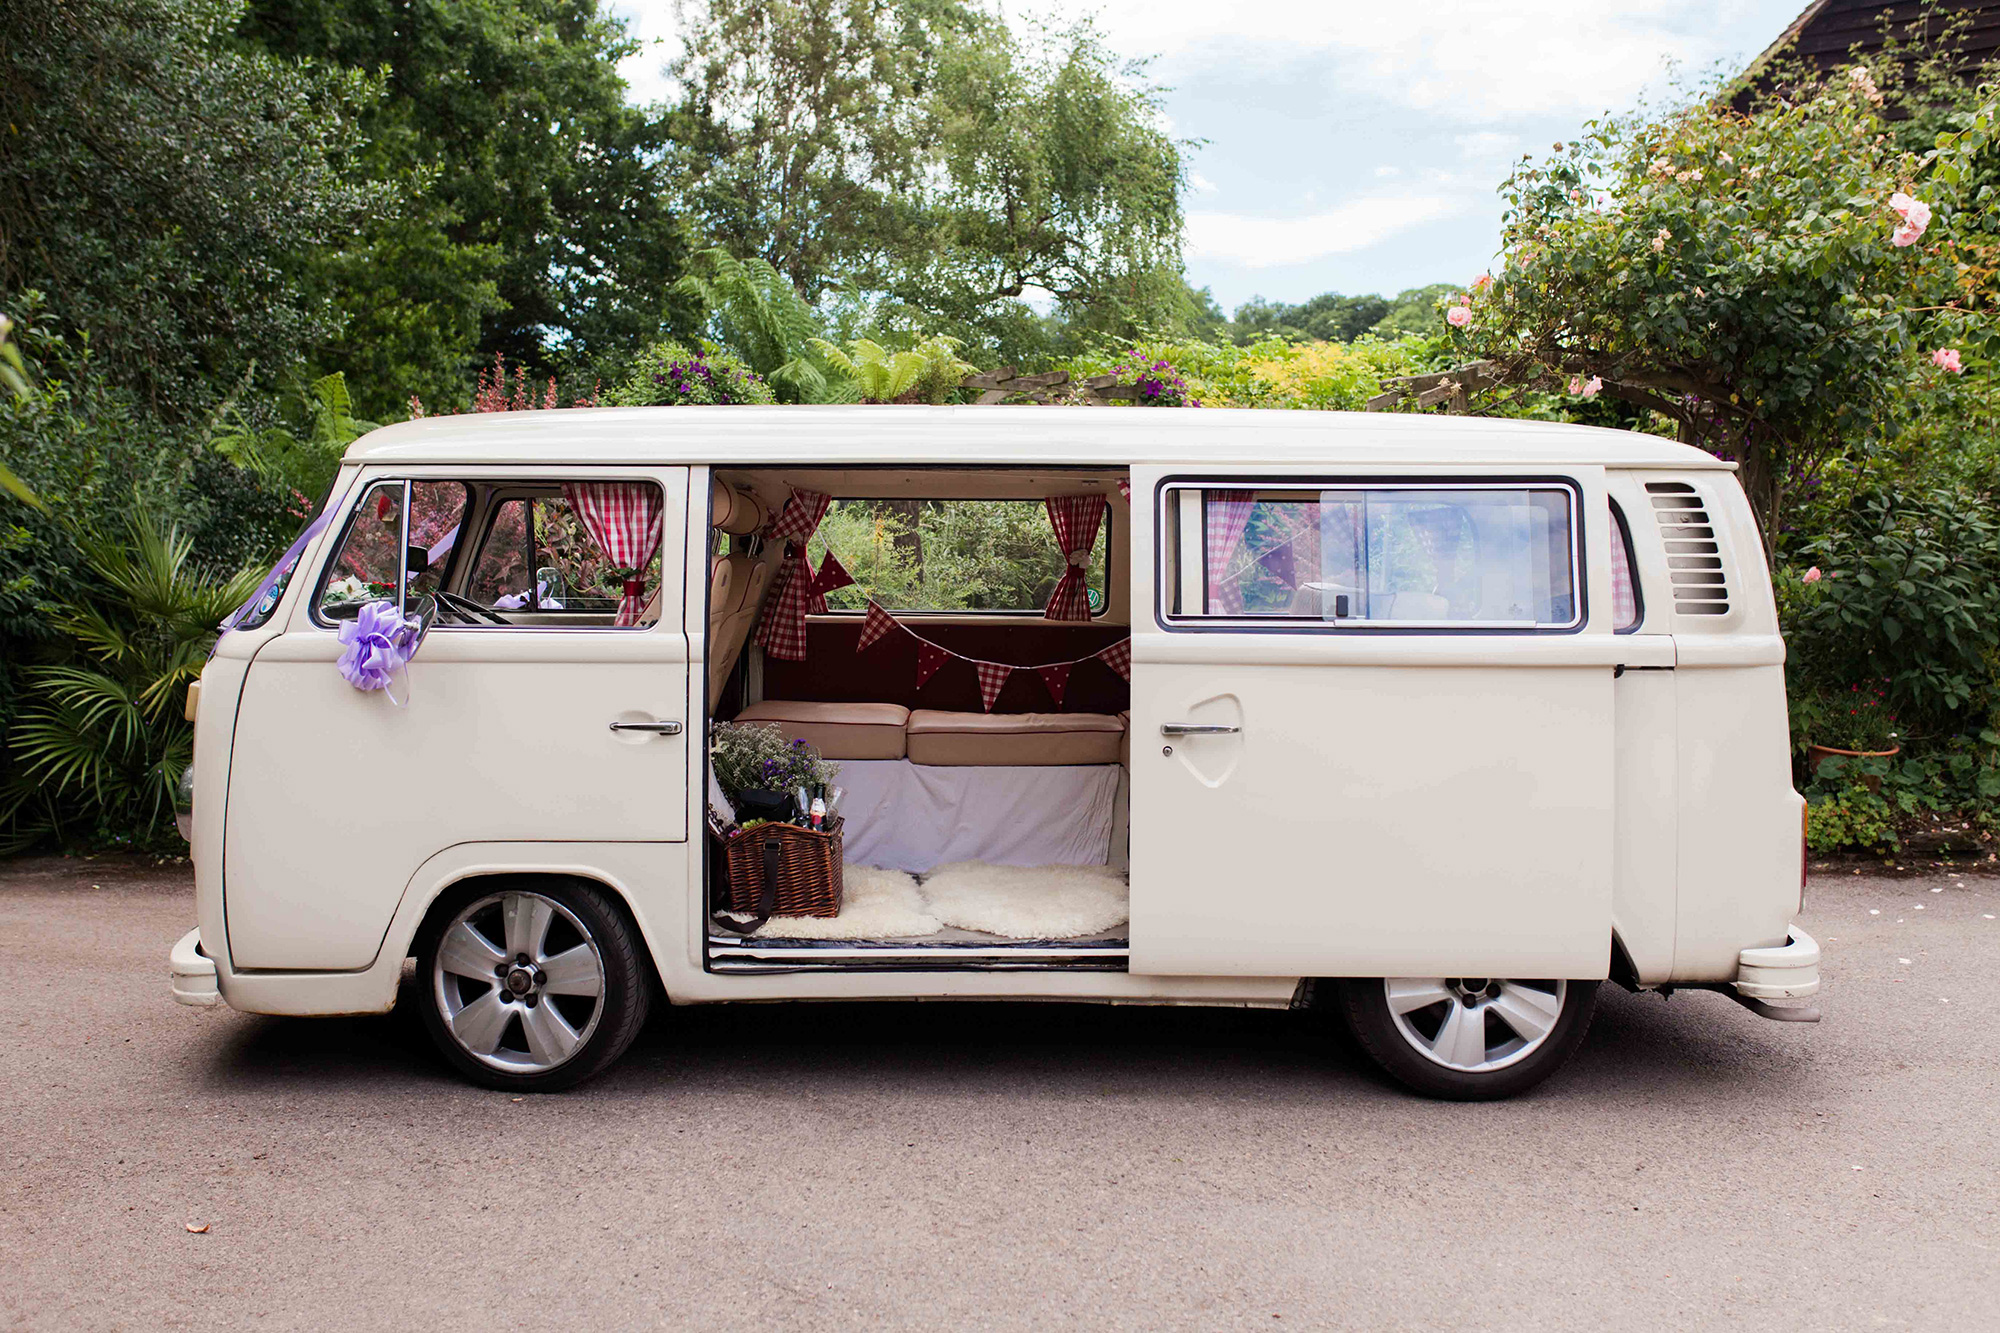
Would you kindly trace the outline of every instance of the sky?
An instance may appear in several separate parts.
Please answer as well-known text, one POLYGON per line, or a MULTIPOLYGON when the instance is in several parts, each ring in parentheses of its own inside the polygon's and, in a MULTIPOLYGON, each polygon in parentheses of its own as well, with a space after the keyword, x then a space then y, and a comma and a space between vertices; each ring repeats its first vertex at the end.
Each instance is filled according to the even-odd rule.
MULTIPOLYGON (((1803 0, 1234 0, 1056 0, 1030 8, 1006 6, 1017 26, 1037 17, 1044 28, 1095 12, 1115 51, 1153 56, 1149 76, 1164 86, 1163 112, 1174 136, 1203 141, 1189 152, 1185 265, 1192 285, 1208 288, 1226 312, 1255 296, 1295 303, 1324 291, 1392 293, 1435 281, 1466 282, 1492 265, 1501 219, 1496 188, 1524 152, 1545 152, 1596 116, 1625 110, 1665 89, 1671 66, 1693 74, 1717 67, 1737 71, 1774 39, 1805 5, 1803 0)), ((613 0, 645 46, 622 70, 641 102, 666 94, 661 68, 674 44, 673 0, 613 0)))

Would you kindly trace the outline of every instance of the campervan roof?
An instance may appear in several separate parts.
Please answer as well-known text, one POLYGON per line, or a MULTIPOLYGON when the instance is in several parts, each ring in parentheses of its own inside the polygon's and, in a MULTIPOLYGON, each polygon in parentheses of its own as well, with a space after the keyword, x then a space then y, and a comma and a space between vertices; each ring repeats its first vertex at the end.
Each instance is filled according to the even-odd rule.
POLYGON ((1408 463, 1486 465, 1597 465, 1719 470, 1734 467, 1701 450, 1657 437, 1604 428, 1526 420, 1416 414, 1234 409, 1165 410, 1040 406, 843 406, 570 408, 566 409, 431 417, 385 426, 350 445, 347 462, 380 464, 772 464, 992 466, 997 463, 1050 466, 1096 466, 1138 463, 1314 467, 1408 463))

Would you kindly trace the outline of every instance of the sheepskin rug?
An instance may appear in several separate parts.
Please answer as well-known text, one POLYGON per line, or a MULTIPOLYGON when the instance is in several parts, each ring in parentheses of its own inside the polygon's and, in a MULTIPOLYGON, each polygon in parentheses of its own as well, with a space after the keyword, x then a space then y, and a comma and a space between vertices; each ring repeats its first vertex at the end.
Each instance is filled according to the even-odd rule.
POLYGON ((847 863, 843 869, 842 911, 834 918, 800 917, 772 917, 754 935, 759 938, 817 939, 882 939, 926 936, 938 933, 942 924, 937 916, 927 912, 915 879, 905 872, 847 863))
POLYGON ((1107 930, 1128 920, 1128 888, 1120 871, 1105 865, 998 866, 981 862, 959 862, 938 867, 924 877, 921 889, 927 910, 945 925, 1016 939, 1033 940, 1074 938, 1107 930))

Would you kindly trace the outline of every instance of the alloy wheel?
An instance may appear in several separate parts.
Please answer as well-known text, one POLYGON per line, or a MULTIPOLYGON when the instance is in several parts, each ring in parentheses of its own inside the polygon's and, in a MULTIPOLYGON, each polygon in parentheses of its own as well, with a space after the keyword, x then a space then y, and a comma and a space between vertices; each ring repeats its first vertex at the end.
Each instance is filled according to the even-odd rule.
POLYGON ((606 978, 602 949, 580 919, 564 905, 537 892, 515 891, 488 896, 471 903, 447 925, 436 949, 431 982, 443 1024, 454 1042, 474 1060, 509 1074, 540 1074, 564 1064, 588 1043, 603 1013, 606 978))
POLYGON ((1567 983, 1560 981, 1459 978, 1428 979, 1394 978, 1383 981, 1388 1008, 1395 1030, 1411 1048, 1433 1063, 1461 1073, 1483 1073, 1505 1068, 1524 1059, 1547 1041, 1561 1016, 1567 995, 1567 983))

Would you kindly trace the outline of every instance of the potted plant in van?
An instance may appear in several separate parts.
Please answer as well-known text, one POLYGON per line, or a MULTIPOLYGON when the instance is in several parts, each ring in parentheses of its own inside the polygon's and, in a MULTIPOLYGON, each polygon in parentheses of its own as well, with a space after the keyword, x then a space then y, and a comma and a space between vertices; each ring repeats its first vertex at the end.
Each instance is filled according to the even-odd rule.
MULTIPOLYGON (((1820 737, 1805 748, 1808 777, 1818 776, 1824 763, 1837 759, 1847 763, 1867 759, 1890 759, 1901 752, 1898 720, 1889 705, 1882 681, 1856 682, 1845 691, 1834 690, 1822 696, 1810 734, 1820 737)), ((1872 789, 1879 789, 1880 776, 1866 776, 1861 780, 1872 789)))

